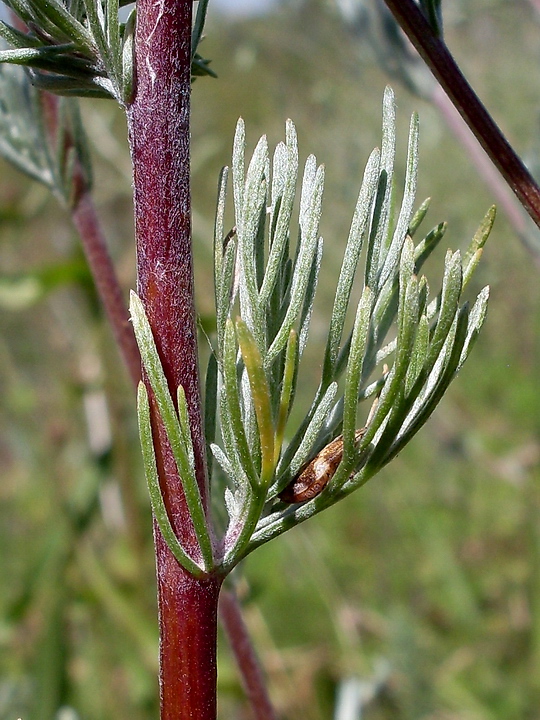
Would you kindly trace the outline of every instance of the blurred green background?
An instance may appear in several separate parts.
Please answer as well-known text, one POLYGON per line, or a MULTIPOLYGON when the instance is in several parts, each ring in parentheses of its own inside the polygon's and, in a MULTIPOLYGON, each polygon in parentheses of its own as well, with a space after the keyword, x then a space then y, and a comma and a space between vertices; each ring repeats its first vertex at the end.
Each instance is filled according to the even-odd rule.
MULTIPOLYGON (((467 365, 428 425, 388 468, 348 500, 253 554, 236 577, 247 623, 268 677, 270 692, 282 719, 324 720, 333 717, 337 697, 347 687, 365 693, 365 720, 535 720, 540 717, 540 396, 536 379, 540 368, 540 259, 529 253, 500 213, 472 290, 489 282, 492 292, 488 323, 467 365)), ((2 163, 0 193, 0 718, 8 720, 145 720, 157 717, 155 586, 149 508, 141 469, 132 392, 95 296, 73 227, 46 191, 2 163)), ((302 158, 312 151, 328 170, 322 226, 326 249, 313 336, 316 357, 365 161, 379 140, 382 90, 389 81, 397 94, 400 164, 404 162, 409 115, 416 108, 421 122, 419 200, 433 196, 424 231, 446 218, 451 225, 440 252, 430 263, 432 285, 441 272, 445 247, 464 248, 493 199, 434 108, 381 70, 375 52, 379 38, 351 34, 331 2, 314 1, 283 3, 272 15, 234 21, 211 12, 202 49, 220 78, 197 80, 193 92, 193 219, 199 313, 212 323, 211 237, 218 171, 229 159, 236 118, 245 117, 250 149, 264 132, 272 145, 282 138, 287 116, 296 121, 302 158)), ((532 2, 493 0, 449 1, 446 30, 449 46, 499 124, 532 168, 538 165, 540 19, 532 2)), ((125 291, 135 284, 130 165, 122 113, 109 102, 81 103, 95 162, 95 198, 125 291)), ((251 718, 226 640, 220 634, 219 661, 220 718, 251 718)), ((312 393, 320 370, 314 359, 305 387, 306 397, 312 393)))

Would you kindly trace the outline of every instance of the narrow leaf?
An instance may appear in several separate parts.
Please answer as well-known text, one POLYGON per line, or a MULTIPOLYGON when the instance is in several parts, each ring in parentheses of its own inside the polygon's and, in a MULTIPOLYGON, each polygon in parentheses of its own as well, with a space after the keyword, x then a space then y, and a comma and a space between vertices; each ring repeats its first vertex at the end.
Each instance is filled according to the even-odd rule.
POLYGON ((496 214, 496 206, 492 206, 488 211, 473 238, 470 245, 465 254, 463 261, 463 289, 467 286, 477 266, 482 254, 482 250, 488 238, 494 223, 496 214))
POLYGON ((330 324, 323 368, 323 378, 332 378, 340 343, 352 289, 365 234, 372 211, 372 205, 378 183, 380 158, 378 150, 374 150, 371 154, 365 169, 364 176, 354 214, 337 285, 330 324))
POLYGON ((72 16, 62 3, 57 0, 47 0, 47 3, 40 3, 35 0, 29 0, 29 5, 36 14, 41 15, 45 17, 79 47, 93 54, 96 49, 91 36, 87 30, 77 19, 72 16))
POLYGON ((481 330, 487 315, 487 308, 489 296, 489 286, 485 286, 479 294, 469 314, 469 322, 467 330, 467 334, 462 352, 457 366, 456 373, 460 370, 468 356, 481 330))
MULTIPOLYGON (((218 377, 218 370, 217 361, 214 353, 211 353, 208 362, 205 384, 204 407, 204 417, 205 439, 208 450, 215 441, 218 414, 217 399, 218 377)), ((210 483, 212 478, 212 468, 211 455, 207 451, 208 471, 208 477, 210 483)))
MULTIPOLYGON (((132 321, 143 364, 155 397, 158 408, 176 463, 189 510, 205 564, 206 569, 210 570, 213 564, 211 541, 193 464, 190 460, 192 453, 189 448, 187 439, 184 434, 169 391, 167 382, 155 344, 152 332, 141 301, 136 294, 132 292, 130 306, 132 321)), ((182 408, 181 413, 187 413, 187 408, 182 408)), ((184 397, 180 390, 180 398, 184 397)))
POLYGON ((264 344, 264 325, 260 322, 259 307, 258 286, 255 261, 259 226, 266 199, 266 171, 268 156, 268 145, 266 139, 263 135, 256 147, 248 168, 243 196, 242 211, 239 218, 237 209, 237 224, 239 272, 241 273, 242 281, 239 286, 241 313, 242 317, 257 340, 258 344, 261 350, 264 344))
POLYGON ((202 35, 206 18, 208 0, 199 0, 195 20, 192 31, 191 47, 192 59, 193 60, 196 54, 202 35))
POLYGON ((317 288, 323 252, 323 239, 319 238, 317 245, 315 254, 313 258, 311 271, 309 275, 308 281, 304 297, 303 307, 300 315, 299 330, 298 336, 299 340, 298 346, 300 358, 303 354, 308 340, 310 322, 313 310, 315 296, 317 288))
POLYGON ((279 406, 278 419, 276 424, 274 448, 274 464, 277 465, 280 456, 285 430, 286 423, 288 418, 292 402, 294 391, 294 383, 297 371, 298 357, 298 335, 292 328, 287 345, 279 406))
POLYGON ((248 375, 251 392, 256 415, 260 442, 262 464, 261 469, 261 484, 266 487, 270 484, 274 470, 274 429, 272 419, 270 392, 264 370, 263 361, 254 338, 244 321, 239 318, 236 323, 236 328, 238 340, 248 375))
POLYGON ((139 432, 145 471, 153 513, 165 541, 174 556, 183 567, 195 577, 202 575, 204 571, 196 562, 189 557, 180 544, 171 525, 164 502, 160 486, 154 450, 148 398, 145 386, 141 381, 138 387, 138 410, 139 432))
POLYGON ((426 215, 432 198, 426 198, 420 206, 411 219, 409 224, 408 233, 413 238, 415 234, 426 215))
POLYGON ((415 256, 416 272, 418 273, 425 263, 428 258, 439 244, 440 241, 444 236, 447 229, 447 223, 443 222, 431 230, 421 242, 415 247, 415 256))
POLYGON ((237 123, 233 144, 232 167, 233 195, 237 229, 241 222, 243 214, 244 187, 245 181, 245 175, 244 164, 246 139, 245 138, 245 124, 241 117, 237 123))
POLYGON ((396 140, 396 125, 394 92, 386 86, 383 99, 382 137, 380 167, 381 171, 375 206, 373 221, 367 252, 365 276, 365 284, 375 290, 377 277, 379 270, 381 248, 386 241, 389 230, 390 215, 396 140))
POLYGON ((317 171, 313 186, 313 190, 309 206, 304 213, 304 223, 301 234, 299 248, 293 272, 290 301, 282 324, 268 351, 265 360, 266 365, 268 369, 286 345, 290 331, 299 315, 306 295, 314 257, 317 249, 318 229, 322 208, 322 198, 324 182, 324 170, 321 165, 317 171))
MULTIPOLYGON (((427 362, 430 366, 434 363, 447 336, 454 319, 462 289, 462 276, 461 257, 459 251, 453 254, 448 253, 445 263, 445 268, 442 287, 439 301, 440 303, 438 320, 432 336, 427 362)), ((428 308, 428 317, 430 313, 430 308, 428 308)))
POLYGON ((262 306, 268 303, 277 281, 279 268, 283 261, 285 248, 287 244, 295 194, 298 171, 298 152, 296 130, 292 121, 288 120, 286 126, 286 145, 283 154, 284 166, 280 173, 278 158, 281 156, 276 152, 274 156, 274 175, 272 189, 272 206, 274 210, 279 196, 279 208, 273 231, 271 246, 264 277, 260 292, 260 301, 262 306))
POLYGON ((352 336, 344 390, 343 417, 344 459, 348 459, 354 453, 355 443, 355 431, 357 427, 357 411, 359 391, 365 351, 367 343, 372 306, 372 291, 366 286, 358 306, 352 336))
POLYGON ((228 431, 231 433, 235 449, 244 472, 248 478, 253 488, 258 488, 259 483, 253 462, 252 455, 247 441, 245 428, 242 417, 236 367, 236 358, 237 354, 234 329, 232 320, 228 319, 225 330, 224 339, 223 371, 226 402, 226 414, 222 416, 222 426, 227 425, 228 431))
POLYGON ((385 258, 379 281, 379 287, 382 287, 393 274, 398 262, 411 218, 416 193, 418 170, 418 117, 415 113, 411 119, 409 138, 408 152, 404 194, 403 199, 392 242, 385 258))
POLYGON ((122 40, 122 81, 122 98, 125 105, 127 105, 132 101, 134 92, 134 75, 135 71, 134 66, 135 62, 134 51, 134 42, 136 13, 136 9, 134 6, 127 19, 124 28, 122 40))
POLYGON ((415 341, 410 363, 407 369, 405 381, 405 394, 408 395, 423 369, 427 357, 429 346, 429 322, 426 315, 422 315, 419 322, 415 341))

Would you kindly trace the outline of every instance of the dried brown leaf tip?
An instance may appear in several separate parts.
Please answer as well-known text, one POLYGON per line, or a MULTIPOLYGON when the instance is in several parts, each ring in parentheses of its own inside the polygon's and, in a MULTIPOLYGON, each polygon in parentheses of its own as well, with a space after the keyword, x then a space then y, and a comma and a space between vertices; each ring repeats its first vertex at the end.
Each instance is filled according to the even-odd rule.
MULTIPOLYGON (((343 437, 339 436, 327 445, 310 461, 278 496, 284 502, 293 504, 304 502, 313 498, 320 494, 335 474, 343 456, 343 437)), ((359 442, 365 432, 365 427, 355 431, 355 442, 359 442)))

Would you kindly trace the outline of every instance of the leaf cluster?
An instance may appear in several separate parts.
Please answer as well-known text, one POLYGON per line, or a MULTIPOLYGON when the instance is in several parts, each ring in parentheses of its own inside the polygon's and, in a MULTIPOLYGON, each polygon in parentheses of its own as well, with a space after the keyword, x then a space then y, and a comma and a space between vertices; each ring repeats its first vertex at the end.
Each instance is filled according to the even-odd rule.
MULTIPOLYGON (((96 3, 92 0, 64 5, 61 1, 7 0, 13 16, 22 21, 12 26, 0 19, 0 36, 14 48, 0 51, 0 155, 32 178, 45 184, 63 204, 72 205, 81 188, 74 171, 80 172, 86 189, 91 188, 92 172, 86 137, 81 120, 76 94, 115 98, 126 104, 132 95, 132 62, 135 13, 133 9, 126 23, 118 23, 118 10, 126 1, 96 3), (42 90, 50 91, 64 97, 53 98, 42 90)), ((192 76, 213 75, 207 63, 196 51, 202 38, 208 0, 200 0, 192 31, 192 76)))
MULTIPOLYGON (((299 163, 296 132, 292 121, 287 121, 285 142, 277 146, 271 159, 266 138, 261 138, 246 169, 245 128, 239 120, 234 141, 232 169, 221 172, 215 228, 214 261, 217 331, 206 379, 205 410, 209 473, 216 504, 226 513, 218 567, 225 573, 251 550, 343 498, 371 478, 401 450, 427 420, 469 354, 486 316, 488 288, 483 289, 471 308, 460 300, 479 260, 494 219, 494 208, 489 211, 464 256, 448 251, 444 264, 442 287, 433 300, 422 267, 445 234, 446 224, 440 223, 415 244, 414 240, 428 209, 428 200, 414 213, 418 166, 418 117, 411 119, 406 175, 401 205, 397 211, 394 171, 395 149, 395 113, 393 93, 387 88, 383 101, 383 143, 368 158, 336 288, 324 352, 320 384, 300 426, 291 429, 289 419, 302 373, 301 360, 306 347, 324 245, 319 233, 325 168, 309 155, 303 170, 296 242, 291 241, 299 163), (325 488, 306 502, 291 505, 281 501, 279 495, 314 458, 324 457, 324 448, 342 435, 342 455, 325 488), (235 229, 225 232, 226 194, 230 181, 234 201, 235 229), (358 433, 358 404, 369 398, 375 398, 363 433, 358 433), (354 285, 361 285, 352 329, 347 330, 354 285)), ((146 372, 160 359, 139 342, 146 372)), ((176 420, 160 413, 173 445, 176 420)), ((152 452, 147 445, 147 475, 153 485, 152 452)), ((152 437, 147 418, 142 421, 142 437, 152 437)), ((142 306, 133 319, 137 335, 141 321, 142 306)), ((183 464, 177 464, 184 483, 183 464)), ((179 395, 179 416, 184 413, 179 395)), ((189 437, 184 452, 189 457, 189 437)))
MULTIPOLYGON (((120 22, 119 11, 121 5, 130 4, 119 0, 4 0, 19 22, 11 24, 0 20, 0 35, 11 49, 0 50, 0 62, 22 65, 27 69, 33 84, 38 88, 62 95, 113 98, 123 105, 129 104, 134 91, 134 36, 136 17, 134 6, 125 22, 120 22)), ((215 74, 209 69, 209 62, 196 53, 202 34, 208 0, 200 0, 192 34, 192 77, 215 74)))
POLYGON ((74 173, 76 163, 83 174, 86 187, 91 187, 92 173, 86 137, 81 121, 78 104, 74 98, 57 98, 47 97, 31 84, 24 69, 13 65, 0 65, 0 155, 26 174, 47 186, 63 204, 70 205, 73 201, 77 190, 74 173))

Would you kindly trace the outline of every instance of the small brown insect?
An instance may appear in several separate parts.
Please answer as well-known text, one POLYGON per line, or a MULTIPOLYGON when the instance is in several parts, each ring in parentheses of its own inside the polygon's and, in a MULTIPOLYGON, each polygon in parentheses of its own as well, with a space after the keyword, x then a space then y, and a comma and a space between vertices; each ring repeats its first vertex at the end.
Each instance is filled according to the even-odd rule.
MULTIPOLYGON (((284 502, 294 504, 309 500, 320 494, 335 474, 343 456, 343 437, 339 436, 323 448, 316 457, 311 460, 278 496, 284 502)), ((365 432, 365 427, 355 431, 355 442, 359 442, 365 432)))

